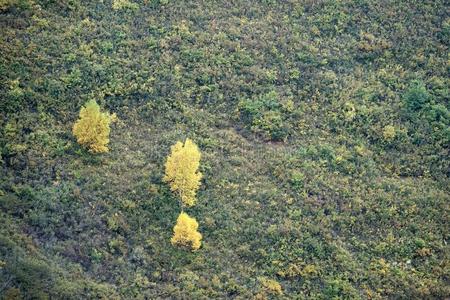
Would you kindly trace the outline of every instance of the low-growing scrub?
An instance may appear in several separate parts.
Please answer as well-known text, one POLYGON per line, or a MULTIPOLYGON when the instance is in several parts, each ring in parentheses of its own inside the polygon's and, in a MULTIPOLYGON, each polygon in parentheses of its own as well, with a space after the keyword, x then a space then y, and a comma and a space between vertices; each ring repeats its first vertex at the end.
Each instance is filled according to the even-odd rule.
POLYGON ((426 299, 446 299, 450 297, 448 260, 450 139, 448 52, 450 21, 446 1, 347 1, 209 1, 131 0, 97 1, 0 0, 0 299, 426 299), (114 111, 121 119, 113 127, 114 111))

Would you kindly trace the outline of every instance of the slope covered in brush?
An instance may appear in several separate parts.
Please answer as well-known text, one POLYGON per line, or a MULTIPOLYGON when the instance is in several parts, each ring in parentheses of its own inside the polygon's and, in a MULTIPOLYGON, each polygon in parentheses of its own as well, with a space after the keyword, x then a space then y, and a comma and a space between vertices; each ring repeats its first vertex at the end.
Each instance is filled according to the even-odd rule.
POLYGON ((73 0, 4 0, 0 4, 0 294, 10 298, 71 298, 144 299, 165 298, 210 299, 220 298, 417 299, 449 297, 449 155, 450 131, 448 57, 450 26, 447 1, 380 0, 230 1, 122 0, 87 1, 73 0), (195 206, 185 210, 196 218, 202 246, 195 253, 172 245, 173 228, 180 213, 179 199, 163 179, 171 145, 189 138, 200 148, 202 179, 195 206), (119 119, 110 128, 108 152, 96 154, 79 145, 71 130, 83 105, 91 99, 119 119))

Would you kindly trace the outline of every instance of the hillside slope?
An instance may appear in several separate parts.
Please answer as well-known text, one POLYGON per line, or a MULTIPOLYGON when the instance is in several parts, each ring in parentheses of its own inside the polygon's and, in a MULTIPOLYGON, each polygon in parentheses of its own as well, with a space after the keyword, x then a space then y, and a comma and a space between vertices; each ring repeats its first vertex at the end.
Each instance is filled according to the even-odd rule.
POLYGON ((450 297, 449 278, 450 129, 449 74, 450 9, 445 1, 380 0, 304 1, 232 1, 114 0, 100 1, 2 0, 0 4, 0 294, 6 299, 146 299, 165 298, 188 299, 248 298, 325 299, 440 299, 450 297), (198 143, 202 155, 200 167, 203 177, 197 205, 187 211, 198 220, 203 238, 202 247, 194 253, 172 246, 170 240, 180 205, 163 180, 164 164, 172 144, 187 137, 198 143), (93 155, 78 145, 71 131, 82 104, 93 98, 106 110, 117 114, 119 121, 112 127, 108 154, 93 155))

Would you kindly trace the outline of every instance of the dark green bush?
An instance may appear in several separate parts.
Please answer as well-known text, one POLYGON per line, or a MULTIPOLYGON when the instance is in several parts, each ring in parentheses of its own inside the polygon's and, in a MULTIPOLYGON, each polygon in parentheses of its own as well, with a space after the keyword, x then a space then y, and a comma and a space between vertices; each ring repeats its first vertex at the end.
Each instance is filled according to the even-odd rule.
POLYGON ((430 99, 430 95, 428 92, 426 87, 423 82, 416 80, 411 83, 409 87, 404 94, 403 97, 404 100, 407 108, 412 111, 416 111, 421 109, 428 103, 430 99))
POLYGON ((33 2, 30 0, 1 0, 0 3, 0 12, 3 11, 5 11, 12 8, 25 9, 29 9, 31 6, 33 2))
POLYGON ((248 128, 255 133, 260 135, 264 138, 269 140, 280 141, 285 140, 289 133, 289 129, 286 122, 286 117, 283 111, 282 105, 279 102, 277 93, 274 90, 261 96, 251 99, 246 99, 239 102, 238 109, 240 113, 241 119, 248 128))

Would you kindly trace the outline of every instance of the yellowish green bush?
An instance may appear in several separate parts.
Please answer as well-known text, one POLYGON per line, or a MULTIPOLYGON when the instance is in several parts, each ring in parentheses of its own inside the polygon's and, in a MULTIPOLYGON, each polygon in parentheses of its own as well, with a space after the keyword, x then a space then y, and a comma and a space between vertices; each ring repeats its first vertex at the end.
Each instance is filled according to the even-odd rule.
POLYGON ((346 121, 351 122, 356 116, 356 109, 353 103, 349 102, 345 102, 344 107, 344 117, 346 121))
POLYGON ((108 152, 109 150, 107 146, 109 142, 110 127, 110 123, 116 119, 115 114, 110 114, 106 112, 101 113, 99 105, 93 100, 89 100, 80 111, 79 118, 73 127, 73 133, 79 144, 88 148, 90 152, 97 153, 108 152))
POLYGON ((138 4, 131 2, 127 0, 113 0, 112 7, 115 10, 120 10, 125 9, 136 10, 139 8, 138 4))
POLYGON ((188 216, 185 212, 181 212, 174 227, 174 234, 170 242, 174 245, 183 246, 191 249, 194 251, 200 249, 202 236, 197 230, 198 228, 198 224, 195 219, 188 216))
POLYGON ((282 295, 283 293, 281 285, 275 280, 273 280, 265 278, 260 278, 260 280, 261 284, 266 292, 270 294, 278 295, 282 295))
POLYGON ((384 140, 388 141, 392 141, 395 137, 396 136, 396 132, 395 127, 391 125, 388 125, 384 127, 383 132, 383 136, 384 140))
POLYGON ((170 185, 172 191, 178 193, 183 205, 192 206, 196 203, 196 193, 200 185, 200 181, 203 175, 198 170, 201 154, 196 144, 189 139, 186 139, 185 143, 178 142, 171 147, 171 153, 167 159, 165 166, 165 177, 162 179, 170 185))

